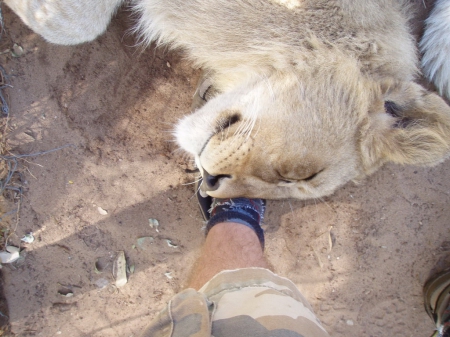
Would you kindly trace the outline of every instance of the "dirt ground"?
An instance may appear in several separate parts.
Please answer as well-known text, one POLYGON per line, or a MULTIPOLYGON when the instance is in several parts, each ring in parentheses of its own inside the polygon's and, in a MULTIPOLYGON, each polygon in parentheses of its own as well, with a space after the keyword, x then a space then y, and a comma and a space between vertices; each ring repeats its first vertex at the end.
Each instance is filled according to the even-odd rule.
MULTIPOLYGON (((136 38, 126 32, 131 26, 128 11, 122 10, 104 35, 92 43, 71 47, 51 46, 23 25, 15 15, 4 7, 6 33, 2 41, 3 50, 16 43, 24 48, 24 55, 16 59, 7 53, 0 55, 0 63, 4 66, 14 88, 7 90, 11 107, 7 147, 12 154, 31 154, 67 146, 57 151, 21 159, 16 183, 24 187, 19 222, 9 219, 14 232, 8 243, 19 246, 22 235, 32 232, 37 239, 31 244, 21 243, 23 259, 12 265, 3 265, 4 291, 8 302, 11 331, 18 336, 136 336, 171 296, 182 289, 203 241, 202 220, 193 193, 194 174, 186 172, 193 167, 179 152, 171 134, 174 123, 188 112, 199 74, 179 53, 151 48, 144 50, 135 47, 136 38), (118 290, 113 284, 112 263, 118 251, 124 251, 132 272, 126 285, 118 290), (149 219, 158 219, 158 230, 149 226, 149 219)), ((432 270, 446 267, 450 254, 449 220, 450 216, 450 161, 433 168, 404 167, 388 165, 359 185, 349 184, 322 201, 269 201, 266 222, 266 254, 276 272, 289 278, 301 289, 332 336, 429 336, 434 326, 423 308, 422 287, 432 270)), ((417 31, 426 12, 421 1, 417 1, 422 12, 417 21, 417 31)))

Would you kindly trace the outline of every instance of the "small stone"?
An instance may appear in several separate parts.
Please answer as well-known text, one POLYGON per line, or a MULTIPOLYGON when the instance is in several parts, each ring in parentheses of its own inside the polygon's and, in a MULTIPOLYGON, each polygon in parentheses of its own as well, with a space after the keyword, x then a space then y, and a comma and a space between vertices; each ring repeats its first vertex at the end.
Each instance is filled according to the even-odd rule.
POLYGON ((18 247, 10 246, 6 246, 6 251, 1 251, 0 254, 0 262, 3 263, 11 263, 19 259, 20 257, 20 250, 18 247))
POLYGON ((159 232, 159 222, 158 220, 153 218, 149 218, 148 221, 149 219, 149 225, 151 228, 155 228, 156 232, 159 232))
POLYGON ((102 208, 103 207, 98 206, 97 208, 98 212, 102 215, 107 215, 108 213, 107 211, 102 208))
POLYGON ((116 287, 120 288, 120 287, 124 286, 127 282, 126 269, 126 261, 124 251, 119 251, 119 252, 115 261, 114 264, 113 274, 114 274, 116 280, 115 283, 116 287))
POLYGON ((173 244, 171 241, 172 240, 166 239, 166 241, 169 247, 174 248, 178 248, 178 246, 173 244))
POLYGON ((352 326, 354 325, 354 322, 351 320, 347 320, 346 323, 347 325, 352 326))
POLYGON ((102 278, 98 279, 95 283, 95 285, 100 289, 102 289, 106 287, 109 283, 109 281, 105 278, 102 278))
POLYGON ((24 53, 24 52, 23 48, 19 45, 15 43, 13 46, 12 50, 11 52, 12 56, 17 58, 22 56, 24 53))
POLYGON ((140 249, 145 250, 149 245, 153 244, 154 240, 154 238, 150 236, 148 237, 141 237, 137 239, 137 247, 140 249))
POLYGON ((26 243, 30 243, 34 242, 35 239, 32 232, 31 232, 27 234, 22 237, 21 240, 22 241, 26 243))

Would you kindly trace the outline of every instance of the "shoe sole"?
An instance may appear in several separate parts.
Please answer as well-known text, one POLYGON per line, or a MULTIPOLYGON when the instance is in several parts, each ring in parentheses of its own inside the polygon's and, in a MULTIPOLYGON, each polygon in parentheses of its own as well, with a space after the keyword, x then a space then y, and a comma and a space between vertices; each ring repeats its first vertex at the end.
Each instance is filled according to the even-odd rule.
POLYGON ((200 186, 202 182, 202 178, 201 178, 195 182, 195 192, 199 207, 204 220, 207 221, 210 219, 210 213, 209 211, 211 208, 213 200, 212 197, 208 196, 207 197, 203 197, 200 192, 200 186))
POLYGON ((444 313, 447 309, 449 305, 450 301, 450 270, 446 270, 438 274, 432 278, 425 284, 424 289, 424 299, 425 309, 428 314, 436 324, 439 328, 442 324, 442 320, 444 313))

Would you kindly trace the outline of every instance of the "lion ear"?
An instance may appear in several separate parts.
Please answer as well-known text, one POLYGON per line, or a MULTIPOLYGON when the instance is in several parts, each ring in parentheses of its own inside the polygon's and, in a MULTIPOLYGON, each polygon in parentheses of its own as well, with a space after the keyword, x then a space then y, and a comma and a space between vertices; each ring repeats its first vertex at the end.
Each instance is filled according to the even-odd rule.
POLYGON ((412 81, 387 85, 381 89, 383 99, 375 103, 371 110, 366 124, 361 130, 361 144, 363 163, 368 175, 387 162, 427 166, 431 166, 440 163, 450 155, 450 108, 441 97, 426 90, 412 81))

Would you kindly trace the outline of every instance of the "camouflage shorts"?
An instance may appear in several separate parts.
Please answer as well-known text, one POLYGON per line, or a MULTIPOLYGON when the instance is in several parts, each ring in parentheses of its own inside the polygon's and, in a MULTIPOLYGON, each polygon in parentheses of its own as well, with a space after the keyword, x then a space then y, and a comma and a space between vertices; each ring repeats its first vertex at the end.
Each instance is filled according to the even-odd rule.
POLYGON ((144 332, 143 337, 204 337, 208 336, 221 337, 303 337, 328 337, 328 334, 314 314, 309 304, 296 287, 290 280, 278 276, 266 269, 256 268, 248 268, 235 270, 224 271, 216 275, 198 291, 191 289, 186 289, 172 298, 165 309, 154 319, 144 332))

